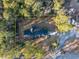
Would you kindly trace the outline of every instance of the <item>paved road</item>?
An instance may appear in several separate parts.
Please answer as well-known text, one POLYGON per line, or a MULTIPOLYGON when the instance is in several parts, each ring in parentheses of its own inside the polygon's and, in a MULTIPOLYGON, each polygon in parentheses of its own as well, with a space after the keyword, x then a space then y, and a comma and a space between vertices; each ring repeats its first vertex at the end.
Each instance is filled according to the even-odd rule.
POLYGON ((79 54, 77 53, 67 53, 62 55, 61 55, 56 58, 57 59, 79 59, 79 54))

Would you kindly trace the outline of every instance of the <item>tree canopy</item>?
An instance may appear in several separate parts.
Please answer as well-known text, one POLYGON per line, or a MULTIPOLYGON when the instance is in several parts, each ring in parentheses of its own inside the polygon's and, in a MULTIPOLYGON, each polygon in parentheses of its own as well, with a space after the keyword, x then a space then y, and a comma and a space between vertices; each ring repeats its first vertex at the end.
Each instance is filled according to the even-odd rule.
MULTIPOLYGON (((40 57, 43 57, 45 51, 40 48, 38 47, 40 46, 33 46, 31 41, 17 41, 15 37, 16 37, 16 32, 15 34, 16 30, 16 22, 17 18, 19 20, 20 17, 26 18, 28 18, 24 20, 35 18, 37 18, 37 19, 41 17, 42 16, 46 16, 46 14, 49 18, 51 14, 51 18, 46 20, 49 22, 52 18, 52 20, 57 27, 59 32, 65 32, 69 31, 72 27, 72 25, 68 24, 68 20, 70 17, 70 16, 66 14, 65 9, 63 5, 64 4, 64 0, 2 0, 3 8, 4 9, 3 12, 3 18, 1 22, 0 20, 0 56, 4 56, 6 55, 8 59, 12 59, 12 58, 14 55, 15 54, 18 56, 21 52, 28 58, 29 58, 33 55, 38 56, 35 58, 40 59, 42 58, 40 57), (4 52, 5 50, 5 54, 4 52)), ((55 44, 54 44, 56 48, 57 46, 56 42, 55 44)))

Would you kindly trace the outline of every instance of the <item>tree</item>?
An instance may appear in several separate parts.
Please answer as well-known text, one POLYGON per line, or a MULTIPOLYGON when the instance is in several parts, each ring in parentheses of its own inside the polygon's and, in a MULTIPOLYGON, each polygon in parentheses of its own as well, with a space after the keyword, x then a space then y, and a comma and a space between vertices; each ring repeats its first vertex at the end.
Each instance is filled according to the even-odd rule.
POLYGON ((32 45, 32 42, 26 41, 25 44, 26 44, 25 47, 21 49, 20 53, 22 53, 26 56, 24 57, 28 59, 34 56, 38 59, 41 59, 43 57, 44 53, 44 51, 40 48, 38 47, 40 46, 36 46, 32 45))
POLYGON ((56 13, 55 17, 51 18, 54 20, 55 24, 58 28, 59 31, 61 32, 65 32, 71 29, 72 27, 69 23, 68 25, 68 20, 70 16, 67 16, 65 12, 65 9, 61 7, 63 7, 62 4, 64 3, 63 0, 62 1, 56 0, 54 0, 54 7, 53 8, 56 13), (65 28, 64 29, 64 27, 65 27, 65 28))
POLYGON ((31 18, 43 16, 43 14, 46 8, 50 6, 52 1, 51 0, 47 1, 49 0, 16 0, 18 1, 14 0, 3 0, 3 4, 4 8, 3 16, 4 18, 10 20, 8 19, 12 20, 9 18, 15 18, 15 20, 18 16, 27 18, 31 18))

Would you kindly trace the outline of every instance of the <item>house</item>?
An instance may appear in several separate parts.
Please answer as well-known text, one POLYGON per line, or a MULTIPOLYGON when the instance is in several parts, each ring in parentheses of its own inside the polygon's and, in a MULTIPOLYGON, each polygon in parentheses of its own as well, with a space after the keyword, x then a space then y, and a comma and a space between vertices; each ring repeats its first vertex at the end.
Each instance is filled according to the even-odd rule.
POLYGON ((16 30, 16 34, 17 36, 16 37, 20 39, 33 39, 43 36, 48 35, 54 35, 56 33, 53 34, 53 32, 55 32, 57 28, 54 24, 49 24, 48 22, 44 23, 46 22, 39 22, 43 19, 42 17, 39 21, 38 19, 36 20, 37 19, 25 20, 21 19, 23 20, 18 19, 20 20, 15 22, 18 22, 15 24, 17 24, 16 28, 17 26, 16 30), (50 33, 52 34, 49 34, 50 33))
POLYGON ((24 32, 24 36, 25 38, 29 38, 33 39, 37 38, 48 35, 55 35, 53 33, 56 31, 56 27, 54 25, 45 23, 40 23, 42 24, 33 24, 31 28, 25 30, 24 32))

